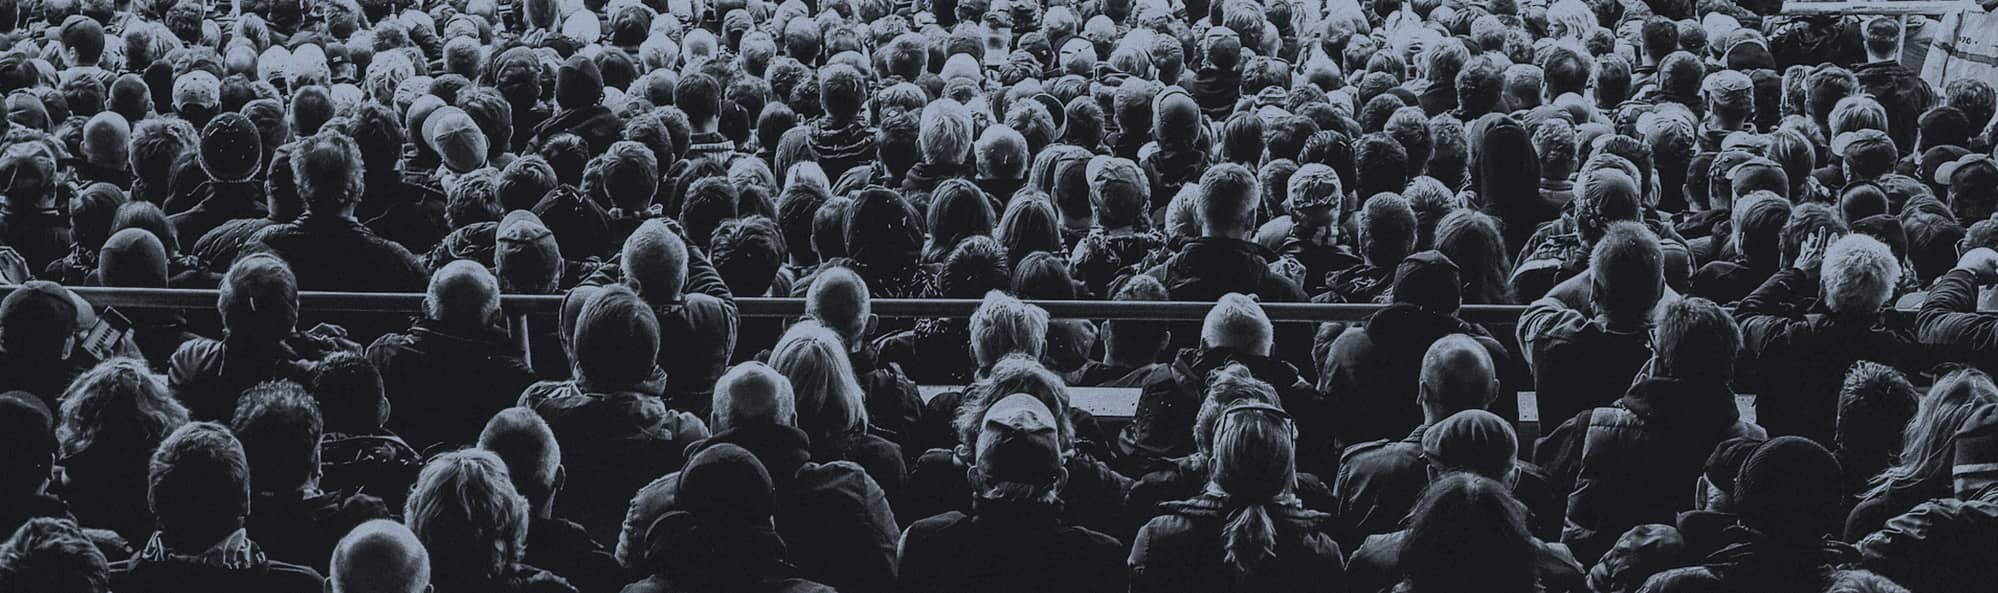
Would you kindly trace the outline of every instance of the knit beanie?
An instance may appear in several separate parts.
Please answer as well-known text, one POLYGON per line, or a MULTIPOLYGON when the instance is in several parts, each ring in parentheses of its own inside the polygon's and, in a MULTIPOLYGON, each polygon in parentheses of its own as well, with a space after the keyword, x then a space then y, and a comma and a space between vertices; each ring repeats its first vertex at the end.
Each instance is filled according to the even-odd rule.
POLYGON ((594 60, 578 55, 567 59, 558 71, 555 94, 558 106, 563 109, 577 109, 599 104, 603 97, 603 81, 600 70, 594 60))
POLYGON ((1503 480, 1511 472, 1518 449, 1517 437, 1508 422, 1485 410, 1465 410, 1452 415, 1427 428, 1422 439, 1423 456, 1433 465, 1442 469, 1467 470, 1492 479, 1503 480))
POLYGON ((465 173, 484 166, 487 156, 488 140, 469 115, 457 107, 446 106, 439 108, 422 122, 423 137, 433 151, 439 154, 448 168, 457 173, 465 173))
POLYGON ((1398 265, 1392 287, 1393 302, 1411 304, 1434 313, 1454 313, 1460 307, 1462 286, 1458 266, 1440 251, 1430 250, 1409 255, 1398 265))
POLYGON ((1792 436, 1774 438, 1756 449, 1743 465, 1734 487, 1734 504, 1742 524, 1773 540, 1795 544, 1815 542, 1839 529, 1845 516, 1840 465, 1834 456, 1822 446, 1808 439, 1792 436))
POLYGON ((259 130, 253 122, 240 113, 228 112, 217 116, 208 123, 201 132, 198 156, 200 166, 211 179, 218 181, 239 181, 251 178, 256 174, 263 155, 259 130))
POLYGON ((167 255, 164 246, 157 237, 149 231, 138 228, 126 228, 112 235, 100 249, 98 274, 101 284, 108 287, 163 288, 167 286, 168 278, 167 255))

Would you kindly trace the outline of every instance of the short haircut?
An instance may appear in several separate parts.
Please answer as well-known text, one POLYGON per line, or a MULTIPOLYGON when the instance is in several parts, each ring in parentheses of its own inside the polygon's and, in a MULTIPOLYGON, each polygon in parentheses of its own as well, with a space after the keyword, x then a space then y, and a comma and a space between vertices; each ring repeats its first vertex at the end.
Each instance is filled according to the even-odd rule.
POLYGON ((319 443, 324 431, 324 424, 317 404, 301 385, 288 381, 271 381, 254 386, 244 392, 238 402, 230 428, 241 442, 250 464, 253 485, 258 492, 289 492, 304 486, 319 473, 319 443))
POLYGON ((692 122, 699 122, 718 117, 721 111, 723 96, 722 88, 716 79, 704 73, 698 72, 691 72, 680 78, 674 89, 674 106, 686 114, 687 119, 692 122))
MULTIPOLYGON (((1134 320, 1113 320, 1104 322, 1104 344, 1106 352, 1126 356, 1154 355, 1166 345, 1167 330, 1160 324, 1134 320)), ((1163 284, 1153 277, 1142 274, 1130 277, 1112 296, 1110 300, 1126 302, 1151 301, 1169 301, 1170 297, 1163 284)))
POLYGON ((498 281, 487 268, 473 260, 453 260, 439 268, 430 279, 424 299, 425 314, 431 319, 448 323, 460 323, 469 326, 481 326, 489 322, 499 309, 500 293, 498 281))
POLYGON ((404 522, 429 552, 440 582, 490 582, 501 578, 524 553, 528 524, 531 518, 528 502, 512 486, 505 463, 491 452, 478 449, 465 449, 444 453, 427 463, 418 476, 404 508, 404 522))
POLYGON ((1359 214, 1359 246, 1363 257, 1374 266, 1395 266, 1414 249, 1419 236, 1419 225, 1416 213, 1408 201, 1399 195, 1391 193, 1378 193, 1367 199, 1359 214))
POLYGON ((302 139, 294 146, 290 165, 301 196, 312 211, 327 213, 339 212, 357 203, 363 191, 365 169, 358 147, 351 138, 336 132, 326 132, 302 139))
POLYGON ((148 476, 148 502, 162 533, 212 533, 217 526, 238 522, 249 513, 251 486, 250 468, 241 443, 223 425, 207 422, 184 424, 163 440, 150 458, 148 476))
POLYGON ((1410 159, 1402 145, 1386 134, 1375 132, 1363 136, 1358 143, 1354 155, 1355 167, 1358 172, 1356 190, 1359 195, 1372 195, 1376 193, 1399 191, 1406 183, 1409 177, 1410 159))
POLYGON ((1717 304, 1704 298, 1690 297, 1666 303, 1658 312, 1655 324, 1653 369, 1662 376, 1688 379, 1703 378, 1733 379, 1735 359, 1743 344, 1743 338, 1739 327, 1731 316, 1717 304))
POLYGON ((512 483, 535 509, 549 503, 562 464, 561 449, 552 430, 541 416, 527 407, 513 407, 498 412, 484 427, 478 439, 477 448, 491 452, 502 460, 507 467, 512 483))
POLYGON ((1590 265, 1594 286, 1593 299, 1601 313, 1620 321, 1637 321, 1649 314, 1663 293, 1663 258, 1659 238, 1638 222, 1617 222, 1608 227, 1591 252, 1590 265))
POLYGON ((1004 290, 1010 286, 1010 263, 1003 248, 991 236, 975 235, 959 241, 946 258, 938 278, 938 287, 943 298, 979 298, 991 291, 1004 290))
POLYGON ((1260 198, 1255 174, 1243 166, 1231 163, 1224 163, 1208 169, 1201 177, 1200 184, 1198 217, 1204 234, 1225 231, 1237 231, 1248 228, 1252 223, 1260 198))
POLYGON ((1576 168, 1577 148, 1574 127, 1566 121, 1558 119, 1549 119, 1533 126, 1532 143, 1538 157, 1542 176, 1550 178, 1563 178, 1576 168))
POLYGON ((610 286, 602 289, 585 304, 580 312, 573 337, 574 363, 578 376, 603 385, 633 384, 646 378, 655 367, 660 338, 660 326, 651 308, 626 286, 610 286))
POLYGON ((1640 28, 1640 33, 1644 54, 1654 60, 1658 60, 1678 49, 1679 41, 1677 24, 1672 20, 1663 16, 1653 16, 1644 20, 1640 28))
POLYGON ((627 239, 620 252, 625 275, 625 283, 649 302, 667 303, 676 300, 680 295, 688 275, 689 250, 686 242, 662 220, 654 219, 642 223, 627 239))
POLYGON ((0 546, 0 590, 49 593, 101 593, 109 590, 111 572, 109 563, 89 536, 71 518, 37 517, 28 520, 0 546))
POLYGON ((841 336, 848 344, 855 344, 865 339, 864 334, 871 310, 869 289, 865 281, 854 270, 844 267, 830 266, 820 272, 806 291, 806 315, 818 321, 841 336))
POLYGON ((1273 327, 1271 321, 1258 302, 1252 297, 1238 293, 1229 293, 1219 298, 1203 320, 1201 335, 1202 348, 1231 348, 1239 352, 1260 356, 1269 356, 1273 343, 1273 327))
POLYGON ((759 425, 796 426, 797 414, 791 386, 787 378, 763 363, 751 361, 739 364, 731 368, 716 381, 713 398, 713 430, 721 432, 744 426, 759 425))
POLYGON ((759 215, 725 221, 715 232, 710 240, 713 265, 734 294, 747 296, 764 294, 769 290, 785 260, 785 243, 774 222, 765 217, 759 215))
POLYGON ((961 105, 953 101, 940 100, 932 102, 923 109, 919 125, 918 146, 924 162, 940 164, 962 164, 969 157, 972 144, 972 123, 969 115, 961 105))
POLYGON ((1803 244, 1812 234, 1822 231, 1830 235, 1838 235, 1847 232, 1847 226, 1839 220, 1837 212, 1824 203, 1807 202, 1793 206, 1789 217, 1780 233, 1782 260, 1786 262, 1793 261, 1799 253, 1803 244))
POLYGON ((995 290, 985 294, 982 302, 970 319, 971 351, 980 368, 989 367, 1008 354, 1022 354, 1036 358, 1040 357, 1046 350, 1049 319, 1047 311, 995 290))
POLYGON ((1788 223, 1793 207, 1789 201, 1771 192, 1756 192, 1745 195, 1735 206, 1731 214, 1736 252, 1755 262, 1773 264, 1780 259, 1782 252, 1782 230, 1788 223))
POLYGON ((377 367, 365 357, 353 353, 341 352, 329 356, 320 362, 314 373, 308 390, 318 404, 326 433, 368 434, 379 431, 386 419, 387 402, 383 380, 377 367))
POLYGON ((1497 396, 1496 369, 1488 351, 1476 339, 1464 334, 1450 334, 1438 339, 1429 345, 1422 357, 1419 378, 1421 396, 1426 405, 1446 414, 1466 410, 1479 410, 1487 408, 1497 396))
POLYGON ((384 518, 362 523, 340 539, 333 551, 327 583, 332 593, 423 593, 430 585, 430 562, 429 553, 413 532, 401 524, 384 518))
POLYGON ((853 203, 852 199, 842 196, 835 196, 827 199, 818 207, 813 216, 812 223, 811 245, 822 261, 844 257, 848 254, 845 244, 844 230, 847 214, 853 203))
POLYGON ((1879 310, 1892 295, 1900 280, 1901 272, 1899 263, 1886 244, 1864 234, 1849 234, 1832 243, 1825 251, 1821 274, 1825 303, 1831 311, 1848 314, 1864 314, 1879 310))

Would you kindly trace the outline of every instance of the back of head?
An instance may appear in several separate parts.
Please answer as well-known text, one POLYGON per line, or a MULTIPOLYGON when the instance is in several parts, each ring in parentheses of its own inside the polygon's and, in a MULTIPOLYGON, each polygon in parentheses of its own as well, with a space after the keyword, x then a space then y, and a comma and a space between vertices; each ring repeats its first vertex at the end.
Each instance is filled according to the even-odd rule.
POLYGON ((1899 284, 1901 275, 1899 260, 1895 258, 1888 246, 1869 236, 1861 234, 1849 234, 1832 243, 1825 251, 1821 271, 1825 304, 1834 312, 1850 315, 1862 315, 1876 312, 1884 306, 1899 284))
POLYGON ((1490 479, 1504 481, 1510 478, 1519 446, 1517 436, 1509 423, 1496 415, 1481 409, 1472 409, 1458 412, 1428 427, 1422 439, 1423 456, 1433 468, 1442 472, 1459 471, 1471 472, 1490 479))
POLYGON ((479 449, 491 452, 502 460, 515 487, 528 500, 531 507, 539 509, 546 505, 558 484, 558 472, 562 465, 560 447, 552 430, 538 414, 526 407, 514 407, 498 412, 485 426, 479 437, 477 445, 479 449))
POLYGON ((1409 304, 1430 312, 1442 314, 1454 314, 1460 306, 1462 286, 1461 273, 1455 263, 1438 251, 1430 250, 1413 254, 1403 259, 1397 266, 1392 286, 1393 299, 1397 303, 1409 304))
POLYGON ((1513 498, 1508 487, 1494 480, 1465 471, 1446 475, 1431 484, 1416 503, 1401 551, 1401 567, 1414 591, 1531 591, 1536 589, 1535 560, 1537 549, 1526 527, 1526 508, 1513 498))
POLYGON ((310 210, 323 216, 333 216, 344 212, 355 204, 361 195, 365 172, 359 148, 352 139, 337 132, 327 131, 302 139, 294 146, 290 165, 300 195, 308 205, 310 210))
POLYGON ((761 362, 746 362, 729 369, 715 384, 712 426, 717 433, 740 427, 763 425, 796 426, 797 421, 796 404, 788 378, 761 362))
POLYGON ((1463 334, 1451 334, 1432 343, 1423 356, 1419 380, 1419 397, 1427 412, 1439 419, 1460 411, 1487 408, 1498 394, 1498 381, 1494 363, 1485 347, 1474 338, 1463 334))
POLYGON ((1591 252, 1590 267, 1594 289, 1592 298, 1600 314, 1615 322, 1632 323, 1646 319, 1664 292, 1664 281, 1661 249, 1658 237, 1639 223, 1621 222, 1610 226, 1591 252))
POLYGON ((976 468, 973 486, 978 499, 985 503, 1044 504, 1057 495, 1062 475, 1060 421, 1053 410, 1031 394, 1013 393, 1002 396, 993 395, 995 400, 981 410, 971 444, 976 468))
POLYGON ((0 491, 10 495, 32 491, 45 485, 51 478, 51 471, 58 449, 55 428, 55 417, 38 396, 23 391, 12 391, 0 395, 0 446, 5 453, 0 455, 0 491))
POLYGON ((159 524, 159 531, 180 541, 183 547, 205 548, 234 532, 248 512, 251 492, 250 469, 240 442, 222 425, 205 422, 185 424, 162 441, 151 457, 148 476, 148 502, 159 524))
MULTIPOLYGON (((1870 361, 1858 361, 1847 373, 1839 393, 1838 412, 1834 442, 1842 460, 1862 457, 1889 461, 1903 452, 1905 440, 1903 436, 1918 411, 1918 402, 1923 397, 1902 373, 1890 366, 1870 361)), ((1866 475, 1853 477, 1871 477, 1871 470, 1881 469, 1873 466, 1866 475)), ((1860 471, 1860 467, 1850 467, 1847 471, 1860 471)))
POLYGON ((1228 293, 1217 300, 1214 307, 1208 312, 1202 324, 1201 343, 1204 348, 1230 348, 1238 353, 1256 356, 1269 356, 1273 342, 1273 324, 1254 297, 1236 293, 1228 293))
POLYGON ((118 231, 106 240, 99 252, 99 278, 105 287, 166 288, 168 278, 167 254, 163 243, 151 233, 143 229, 127 228, 118 231))
POLYGON ((1215 166, 1201 176, 1198 215, 1203 234, 1210 237, 1224 237, 1239 238, 1253 228, 1255 212, 1260 198, 1255 174, 1244 166, 1230 163, 1215 166))
POLYGON ((293 492, 309 485, 318 477, 320 460, 319 443, 324 432, 324 424, 317 404, 300 385, 287 381, 275 381, 261 384, 246 390, 238 402, 230 429, 241 442, 251 468, 252 483, 257 492, 293 492))
POLYGON ((430 568, 428 552, 410 529, 394 521, 379 519, 362 523, 340 539, 333 552, 327 583, 330 593, 423 593, 430 586, 430 568))
POLYGON ((1038 359, 1045 351, 1049 319, 1046 311, 997 290, 987 293, 970 320, 971 343, 970 348, 979 367, 988 368, 1009 354, 1022 354, 1038 359))
MULTIPOLYGON (((1104 323, 1104 345, 1109 357, 1156 355, 1164 346, 1167 335, 1164 328, 1154 323, 1132 320, 1109 320, 1104 323)), ((1163 284, 1151 276, 1139 275, 1129 279, 1112 296, 1111 301, 1168 301, 1170 297, 1163 284)))
POLYGON ((1392 262, 1400 262, 1413 250, 1418 238, 1418 222, 1414 211, 1406 199, 1391 193, 1380 193, 1368 198, 1361 211, 1359 221, 1360 233, 1359 241, 1362 254, 1371 265, 1384 266, 1392 262))
POLYGON ((687 243, 662 220, 654 219, 641 224, 626 241, 620 252, 627 285, 648 302, 662 305, 677 302, 687 278, 689 257, 687 243))
POLYGON ((426 315, 432 320, 453 328, 473 328, 482 327, 491 322, 499 309, 499 289, 496 278, 483 266, 472 260, 455 260, 438 269, 429 282, 424 301, 426 315))
POLYGON ((28 520, 0 546, 0 589, 11 591, 31 591, 51 593, 102 593, 109 590, 111 572, 109 564, 89 535, 70 518, 39 517, 28 520))
POLYGON ((1733 378, 1735 359, 1743 344, 1741 330, 1728 312, 1712 301, 1696 297, 1677 300, 1664 304, 1658 312, 1655 324, 1653 371, 1661 376, 1700 381, 1725 381, 1733 378))
POLYGON ((627 287, 613 286, 601 290, 589 299, 579 313, 572 341, 574 365, 579 379, 603 388, 613 388, 637 383, 651 374, 661 338, 659 324, 650 307, 627 287))
POLYGON ((529 513, 528 502, 514 489, 503 461, 490 452, 478 449, 464 449, 443 454, 431 460, 420 472, 404 508, 404 523, 430 553, 436 582, 474 588, 499 579, 524 552, 529 513))
POLYGON ((374 364, 363 356, 345 352, 332 355, 321 361, 313 376, 309 391, 317 402, 327 433, 371 434, 380 430, 387 419, 389 406, 381 374, 374 364))
POLYGON ((66 355, 64 348, 70 336, 78 330, 78 309, 68 290, 53 282, 33 280, 24 283, 0 300, 0 351, 13 358, 44 359, 55 359, 66 355))
POLYGON ((295 327, 298 315, 298 291, 295 276, 283 260, 268 254, 254 254, 238 259, 223 276, 217 304, 229 342, 255 344, 273 343, 289 336, 295 327))
POLYGON ((791 386, 797 410, 797 426, 811 435, 838 435, 866 429, 868 418, 863 393, 857 381, 843 341, 838 335, 818 322, 808 319, 797 323, 787 330, 771 352, 769 364, 786 378, 791 386))
POLYGON ((1742 466, 1734 488, 1734 507, 1742 523, 1767 541, 1796 545, 1811 544, 1838 530, 1844 517, 1842 495, 1840 491, 1841 467, 1831 453, 1813 441, 1801 437, 1787 436, 1773 439, 1756 449, 1742 466))
POLYGON ((1234 405, 1221 412, 1213 432, 1213 446, 1209 458, 1210 482, 1228 497, 1234 507, 1223 530, 1224 559, 1235 575, 1247 574, 1276 554, 1276 527, 1266 507, 1295 505, 1291 493, 1296 483, 1295 448, 1296 431, 1290 416, 1278 407, 1267 403, 1247 402, 1234 405))
POLYGON ((865 333, 871 317, 870 295, 865 281, 849 268, 832 266, 821 271, 808 289, 806 296, 806 315, 818 321, 839 334, 849 345, 861 343, 866 338, 865 333))

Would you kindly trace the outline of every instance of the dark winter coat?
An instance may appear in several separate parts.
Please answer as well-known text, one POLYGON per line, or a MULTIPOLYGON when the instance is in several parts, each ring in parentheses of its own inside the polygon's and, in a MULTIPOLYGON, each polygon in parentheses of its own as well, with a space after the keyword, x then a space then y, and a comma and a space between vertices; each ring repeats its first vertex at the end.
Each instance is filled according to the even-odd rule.
POLYGON ((1227 563, 1225 529, 1231 518, 1231 504, 1222 496, 1208 494, 1164 505, 1171 512, 1155 518, 1145 525, 1134 540, 1129 560, 1132 593, 1259 592, 1265 591, 1328 592, 1345 590, 1343 555, 1336 543, 1318 529, 1326 514, 1300 508, 1271 509, 1275 532, 1274 556, 1265 560, 1250 573, 1237 576, 1227 563))
POLYGON ((519 393, 536 379, 523 359, 517 343, 497 328, 485 328, 473 335, 452 331, 433 321, 420 319, 408 332, 382 336, 367 349, 367 357, 380 370, 386 395, 394 408, 391 423, 395 431, 419 450, 441 443, 454 446, 473 445, 489 420, 498 412, 514 405, 519 393))

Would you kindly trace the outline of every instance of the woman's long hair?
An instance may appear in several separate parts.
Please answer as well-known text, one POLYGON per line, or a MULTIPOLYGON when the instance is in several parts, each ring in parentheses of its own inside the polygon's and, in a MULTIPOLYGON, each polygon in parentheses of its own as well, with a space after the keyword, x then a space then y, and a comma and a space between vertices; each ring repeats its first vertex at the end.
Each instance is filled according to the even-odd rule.
POLYGON ((1027 195, 1023 192, 1008 205, 996 231, 996 238, 1007 254, 1009 269, 1018 265, 1020 261, 1033 252, 1042 251, 1058 253, 1063 251, 1064 243, 1060 231, 1060 225, 1052 206, 1043 196, 1027 195))
POLYGON ((942 263, 961 240, 967 237, 992 234, 996 225, 996 216, 990 202, 978 187, 969 181, 954 178, 942 182, 933 192, 926 217, 929 230, 929 238, 923 250, 923 261, 927 263, 942 263))
POLYGON ((1226 564, 1236 576, 1251 574, 1276 555, 1277 522, 1271 517, 1273 509, 1301 507, 1293 492, 1296 482, 1295 453, 1295 429, 1290 416, 1275 406, 1260 402, 1238 403, 1223 411, 1215 427, 1213 450, 1210 454, 1210 493, 1221 495, 1228 505, 1227 520, 1222 533, 1226 564))
POLYGON ((1480 119, 1475 126, 1479 133, 1472 144, 1478 197, 1484 209, 1510 224, 1528 224, 1539 221, 1516 221, 1509 218, 1519 215, 1521 209, 1539 199, 1539 160, 1534 150, 1530 133, 1515 121, 1503 115, 1493 114, 1480 119))
POLYGON ((500 580, 524 552, 529 517, 528 504, 511 483, 504 463, 496 455, 476 448, 445 453, 429 462, 420 472, 405 506, 405 523, 429 551, 436 583, 465 588, 500 580))
POLYGON ((796 405, 798 427, 814 439, 866 429, 868 421, 863 392, 856 379, 842 341, 834 332, 813 320, 804 320, 789 328, 774 348, 770 358, 770 365, 791 382, 796 405))
POLYGON ((1526 526, 1526 509, 1502 483, 1470 473, 1460 472, 1445 476, 1428 487, 1412 513, 1413 520, 1401 544, 1399 568, 1410 591, 1417 593, 1530 593, 1536 589, 1536 546, 1526 526))
POLYGON ((1514 298, 1509 279, 1514 269, 1504 239, 1496 221, 1489 215, 1466 208, 1460 208, 1446 215, 1438 224, 1435 232, 1434 247, 1459 266, 1464 284, 1462 291, 1463 304, 1513 304, 1514 298))
POLYGON ((72 382, 62 397, 57 435, 64 456, 76 455, 102 442, 114 446, 130 446, 134 455, 147 456, 164 438, 189 420, 187 410, 174 399, 163 378, 151 372, 142 361, 126 358, 115 358, 101 363, 72 382))
POLYGON ((1955 433, 1969 414, 1980 405, 1998 402, 1998 387, 1987 374, 1973 369, 1963 369, 1946 374, 1935 383, 1926 397, 1921 398, 1914 417, 1907 426, 1904 438, 1904 445, 1897 462, 1873 478, 1872 485, 1863 497, 1870 498, 1882 495, 1891 490, 1913 487, 1931 480, 1947 479, 1954 446, 1955 433))

